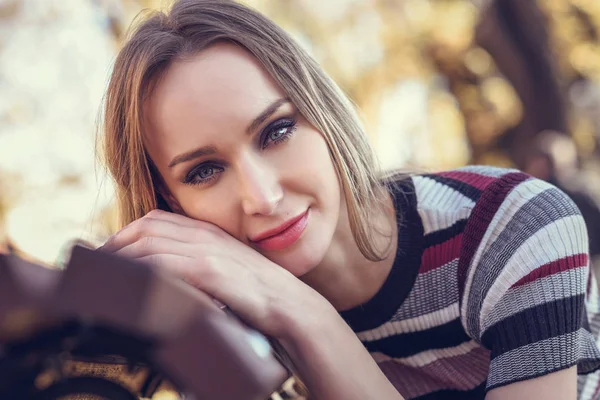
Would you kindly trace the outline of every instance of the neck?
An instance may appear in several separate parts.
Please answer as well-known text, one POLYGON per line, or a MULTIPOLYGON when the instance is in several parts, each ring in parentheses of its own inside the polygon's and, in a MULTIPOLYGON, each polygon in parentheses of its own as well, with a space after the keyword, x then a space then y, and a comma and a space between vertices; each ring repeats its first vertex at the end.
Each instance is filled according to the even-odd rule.
POLYGON ((322 262, 315 268, 300 279, 324 296, 338 311, 343 311, 365 303, 374 296, 381 287, 387 277, 395 259, 397 244, 397 228, 395 211, 391 195, 386 192, 384 205, 373 219, 372 227, 374 235, 374 244, 376 249, 381 249, 384 256, 383 261, 369 261, 361 252, 351 232, 347 209, 344 201, 341 208, 339 221, 330 246, 322 262))

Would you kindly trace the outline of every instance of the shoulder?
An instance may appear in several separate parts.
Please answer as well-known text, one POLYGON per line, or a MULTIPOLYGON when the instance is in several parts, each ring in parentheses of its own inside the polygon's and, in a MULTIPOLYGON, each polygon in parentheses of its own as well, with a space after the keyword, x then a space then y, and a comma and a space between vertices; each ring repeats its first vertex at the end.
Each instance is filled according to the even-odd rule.
MULTIPOLYGON (((500 296, 512 287, 541 274, 550 274, 566 268, 587 267, 588 259, 588 241, 585 223, 578 208, 568 196, 556 187, 546 182, 513 170, 501 175, 488 183, 475 202, 465 226, 458 270, 462 307, 465 312, 471 304, 476 304, 479 312, 485 313, 500 296)), ((477 334, 480 329, 470 326, 477 334)))
POLYGON ((476 279, 479 274, 485 275, 486 282, 518 276, 532 272, 543 264, 567 257, 579 256, 587 259, 588 239, 585 223, 578 208, 566 194, 554 186, 516 170, 483 166, 470 166, 438 173, 411 175, 410 187, 404 186, 400 190, 409 191, 422 223, 425 236, 447 230, 462 234, 459 252, 459 283, 462 297, 469 285, 482 283, 476 279), (521 268, 516 276, 511 268, 521 268))
POLYGON ((421 208, 444 209, 450 211, 466 207, 472 208, 490 184, 508 181, 514 175, 525 175, 517 170, 485 166, 467 166, 460 168, 439 172, 413 175, 412 180, 421 208))
POLYGON ((491 351, 491 362, 488 389, 517 381, 539 376, 577 364, 583 373, 598 367, 600 354, 591 335, 585 328, 585 297, 589 275, 588 238, 585 223, 577 207, 569 197, 555 186, 517 171, 505 171, 489 180, 476 198, 464 228, 458 266, 459 297, 461 321, 467 333, 491 351))
POLYGON ((530 272, 542 263, 578 254, 588 254, 588 241, 585 223, 578 208, 566 194, 551 184, 514 170, 490 182, 480 194, 472 209, 464 233, 465 244, 461 252, 462 281, 468 280, 468 270, 475 266, 479 269, 495 268, 484 272, 495 278, 508 278, 503 275, 506 267, 516 268, 518 263, 523 273, 530 272), (520 257, 530 257, 527 261, 520 257))
MULTIPOLYGON (((509 218, 519 213, 525 214, 558 208, 563 212, 554 216, 558 218, 562 213, 573 214, 581 214, 578 209, 570 198, 563 192, 554 186, 544 181, 532 177, 518 170, 484 166, 469 166, 461 168, 434 173, 414 175, 411 178, 417 200, 417 206, 420 210, 438 213, 442 212, 451 213, 468 210, 468 218, 477 221, 477 235, 486 233, 480 229, 488 230, 491 224, 497 225, 497 221, 509 218)), ((476 228, 472 222, 470 229, 476 228)))
POLYGON ((426 233, 448 228, 458 221, 464 221, 470 218, 472 212, 482 195, 491 184, 503 182, 513 174, 519 174, 518 170, 484 166, 468 166, 460 168, 433 173, 417 174, 410 176, 416 200, 416 206, 422 219, 426 233))

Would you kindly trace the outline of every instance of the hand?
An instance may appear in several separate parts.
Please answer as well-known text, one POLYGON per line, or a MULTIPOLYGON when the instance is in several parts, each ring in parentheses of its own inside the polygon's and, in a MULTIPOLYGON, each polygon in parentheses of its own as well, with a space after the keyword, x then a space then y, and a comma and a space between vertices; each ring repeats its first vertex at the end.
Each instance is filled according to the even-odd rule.
POLYGON ((155 209, 143 217, 133 222, 111 237, 100 250, 142 262, 170 272, 225 304, 244 321, 264 334, 284 340, 297 336, 298 327, 317 323, 327 315, 331 315, 333 308, 321 295, 283 268, 269 260, 252 248, 236 239, 215 225, 176 214, 155 209))
POLYGON ((234 238, 215 225, 171 213, 155 210, 128 225, 110 238, 101 250, 139 261, 170 272, 225 304, 246 322, 264 334, 277 338, 290 354, 312 396, 322 399, 401 399, 354 333, 344 322, 329 302, 314 290, 283 268, 269 260, 253 249, 234 238))

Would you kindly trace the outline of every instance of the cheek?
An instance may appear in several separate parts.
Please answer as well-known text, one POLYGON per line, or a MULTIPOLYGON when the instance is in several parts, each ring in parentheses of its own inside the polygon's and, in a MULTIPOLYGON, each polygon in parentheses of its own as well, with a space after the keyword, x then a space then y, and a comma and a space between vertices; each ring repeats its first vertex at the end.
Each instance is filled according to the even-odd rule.
POLYGON ((241 228, 238 213, 235 193, 232 193, 232 185, 224 184, 218 184, 206 190, 191 187, 180 190, 177 196, 181 206, 188 217, 213 224, 219 227, 236 238, 241 239, 241 228))
MULTIPOLYGON (((260 155, 265 161, 262 167, 269 168, 283 190, 285 195, 282 205, 284 212, 293 212, 299 207, 313 203, 321 213, 327 214, 332 220, 337 218, 340 201, 340 185, 328 147, 321 134, 314 129, 300 128, 289 142, 281 144, 281 148, 275 148, 260 155)), ((182 187, 176 194, 180 204, 188 217, 211 223, 218 226, 226 232, 242 241, 246 240, 244 229, 247 228, 247 222, 240 203, 239 179, 244 179, 244 173, 230 167, 214 186, 204 189, 192 187, 182 187)))
POLYGON ((299 131, 294 139, 282 154, 279 164, 284 166, 284 169, 288 178, 292 178, 296 186, 302 188, 302 192, 308 191, 319 197, 326 196, 331 197, 335 192, 339 193, 339 182, 333 162, 331 158, 328 146, 321 134, 317 131, 313 129, 306 129, 302 131, 299 131))
POLYGON ((312 183, 315 196, 325 207, 339 207, 341 191, 340 182, 328 147, 325 141, 319 133, 315 131, 312 145, 310 150, 307 154, 304 164, 304 173, 303 179, 312 183))

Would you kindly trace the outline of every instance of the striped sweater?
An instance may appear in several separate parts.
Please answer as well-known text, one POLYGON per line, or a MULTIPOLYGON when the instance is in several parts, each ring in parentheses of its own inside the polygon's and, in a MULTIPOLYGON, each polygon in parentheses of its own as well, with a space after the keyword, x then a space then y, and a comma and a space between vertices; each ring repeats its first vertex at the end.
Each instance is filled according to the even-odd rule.
POLYGON ((599 373, 600 357, 595 326, 600 324, 597 288, 589 273, 588 242, 585 224, 577 208, 565 194, 551 185, 514 170, 486 167, 466 167, 447 172, 414 176, 407 180, 390 185, 397 213, 399 232, 396 259, 388 277, 376 295, 366 303, 340 314, 356 333, 389 379, 406 399, 483 399, 488 390, 578 365, 580 399, 600 399, 599 373))

